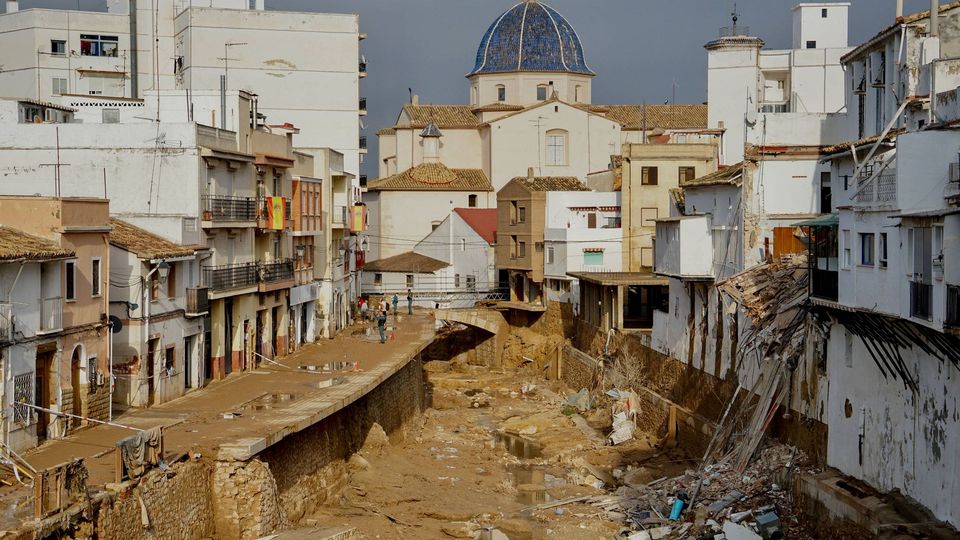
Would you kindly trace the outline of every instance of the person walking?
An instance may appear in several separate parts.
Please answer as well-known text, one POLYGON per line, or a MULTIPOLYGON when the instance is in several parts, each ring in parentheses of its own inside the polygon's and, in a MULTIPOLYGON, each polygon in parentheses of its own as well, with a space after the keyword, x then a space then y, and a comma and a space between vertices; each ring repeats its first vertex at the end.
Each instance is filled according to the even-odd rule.
POLYGON ((377 318, 377 322, 380 338, 380 343, 383 344, 386 342, 386 333, 387 311, 381 311, 377 318))
POLYGON ((368 309, 369 311, 368 302, 361 298, 360 303, 360 310, 362 318, 365 321, 369 320, 369 316, 368 309))
POLYGON ((397 294, 395 293, 392 298, 392 304, 394 316, 395 320, 398 314, 398 308, 399 298, 397 294))
POLYGON ((408 315, 412 315, 413 313, 412 309, 413 303, 413 298, 411 289, 408 289, 406 298, 408 306, 408 315))

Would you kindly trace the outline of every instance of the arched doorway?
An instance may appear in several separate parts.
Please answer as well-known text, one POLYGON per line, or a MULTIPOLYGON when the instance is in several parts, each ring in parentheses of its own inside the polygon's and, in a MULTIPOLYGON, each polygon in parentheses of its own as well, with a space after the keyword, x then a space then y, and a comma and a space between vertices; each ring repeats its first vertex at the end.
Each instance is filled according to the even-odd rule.
POLYGON ((73 395, 71 412, 74 416, 67 423, 69 427, 75 429, 81 426, 82 406, 81 375, 81 369, 84 358, 83 349, 82 345, 78 345, 74 348, 71 360, 71 386, 73 395))

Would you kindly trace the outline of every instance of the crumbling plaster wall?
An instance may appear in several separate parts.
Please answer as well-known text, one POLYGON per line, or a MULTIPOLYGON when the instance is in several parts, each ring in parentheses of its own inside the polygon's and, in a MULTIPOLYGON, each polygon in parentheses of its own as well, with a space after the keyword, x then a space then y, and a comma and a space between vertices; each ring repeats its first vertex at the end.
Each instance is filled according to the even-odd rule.
POLYGON ((915 348, 900 350, 906 365, 917 381, 919 389, 916 393, 906 388, 901 380, 884 377, 863 342, 836 323, 832 328, 828 345, 828 375, 830 382, 830 394, 826 421, 830 427, 826 463, 881 490, 899 489, 931 510, 935 517, 960 527, 960 484, 954 481, 960 473, 960 370, 915 348))

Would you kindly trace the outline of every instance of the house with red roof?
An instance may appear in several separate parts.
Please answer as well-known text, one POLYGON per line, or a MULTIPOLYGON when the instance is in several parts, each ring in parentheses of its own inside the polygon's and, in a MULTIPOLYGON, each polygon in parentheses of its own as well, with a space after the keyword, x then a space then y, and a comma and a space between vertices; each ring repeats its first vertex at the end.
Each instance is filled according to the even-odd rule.
POLYGON ((479 300, 494 298, 498 294, 495 270, 495 255, 497 212, 496 208, 455 208, 446 218, 434 227, 433 231, 416 244, 411 251, 367 263, 362 276, 362 294, 373 296, 392 296, 395 292, 404 299, 409 289, 416 305, 424 307, 471 307, 479 300))

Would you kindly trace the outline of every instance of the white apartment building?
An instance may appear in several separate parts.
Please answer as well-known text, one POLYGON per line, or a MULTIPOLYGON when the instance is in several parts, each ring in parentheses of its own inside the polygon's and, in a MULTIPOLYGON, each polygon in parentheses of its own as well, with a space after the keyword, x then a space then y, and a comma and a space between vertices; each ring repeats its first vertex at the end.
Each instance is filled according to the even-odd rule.
MULTIPOLYGON (((367 110, 359 94, 359 82, 366 74, 366 63, 361 60, 359 41, 363 39, 357 15, 274 11, 264 11, 264 1, 230 0, 160 0, 154 3, 135 0, 108 0, 106 12, 41 9, 19 9, 19 2, 10 0, 0 22, 0 84, 7 96, 56 102, 58 96, 100 96, 137 99, 145 97, 147 91, 188 90, 188 95, 221 88, 222 77, 227 91, 256 89, 260 97, 260 113, 281 121, 295 120, 303 130, 295 139, 294 147, 313 154, 321 148, 334 148, 345 155, 345 170, 357 176, 365 144, 360 136, 360 118, 367 110), (324 89, 320 92, 289 92, 291 87, 324 89)), ((223 128, 224 111, 214 109, 198 121, 223 128)))
POLYGON ((557 192, 546 192, 546 211, 544 233, 544 288, 547 300, 577 304, 580 295, 578 279, 570 277, 570 273, 586 273, 620 272, 622 268, 621 192, 557 192))

